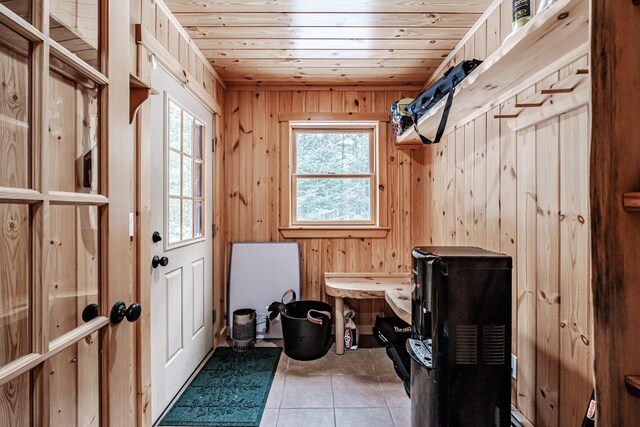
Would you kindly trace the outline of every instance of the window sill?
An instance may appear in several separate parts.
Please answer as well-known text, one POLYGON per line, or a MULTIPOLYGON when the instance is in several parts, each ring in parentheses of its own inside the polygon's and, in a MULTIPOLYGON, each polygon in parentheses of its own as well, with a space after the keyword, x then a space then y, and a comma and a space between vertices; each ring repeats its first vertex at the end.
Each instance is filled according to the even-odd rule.
POLYGON ((284 238, 298 239, 311 238, 386 238, 389 231, 389 227, 280 227, 279 230, 284 238))

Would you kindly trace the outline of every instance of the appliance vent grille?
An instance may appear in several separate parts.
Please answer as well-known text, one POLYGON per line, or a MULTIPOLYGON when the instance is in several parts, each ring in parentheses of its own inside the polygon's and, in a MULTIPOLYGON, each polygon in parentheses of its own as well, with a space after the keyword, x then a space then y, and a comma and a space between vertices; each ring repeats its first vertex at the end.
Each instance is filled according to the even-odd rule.
POLYGON ((483 363, 490 365, 501 365, 505 364, 505 325, 483 325, 483 363))
POLYGON ((456 328, 456 364, 470 365, 477 364, 477 354, 478 350, 477 345, 477 325, 458 325, 456 328))

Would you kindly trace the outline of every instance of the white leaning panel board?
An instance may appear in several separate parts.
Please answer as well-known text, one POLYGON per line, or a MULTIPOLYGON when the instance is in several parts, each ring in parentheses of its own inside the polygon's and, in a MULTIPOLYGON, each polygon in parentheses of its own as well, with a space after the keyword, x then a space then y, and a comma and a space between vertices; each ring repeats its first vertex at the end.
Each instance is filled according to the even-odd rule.
MULTIPOLYGON (((233 326, 233 311, 243 308, 251 308, 256 310, 258 321, 268 315, 267 307, 274 301, 280 301, 284 292, 290 288, 294 290, 299 298, 300 294, 300 265, 298 244, 294 242, 284 242, 280 243, 232 243, 229 283, 229 298, 228 323, 231 334, 233 326)), ((282 330, 279 318, 270 324, 269 334, 258 334, 257 339, 275 339, 282 338, 282 330)))

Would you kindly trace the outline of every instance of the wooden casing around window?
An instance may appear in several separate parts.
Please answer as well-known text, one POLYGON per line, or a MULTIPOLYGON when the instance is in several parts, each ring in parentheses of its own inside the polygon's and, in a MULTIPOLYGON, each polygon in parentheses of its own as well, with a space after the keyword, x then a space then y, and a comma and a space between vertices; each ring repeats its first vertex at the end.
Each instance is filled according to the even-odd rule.
MULTIPOLYGON (((388 231, 387 222, 386 192, 387 128, 388 115, 384 114, 360 113, 307 113, 304 118, 284 114, 280 118, 281 130, 280 181, 279 229, 284 236, 293 238, 316 237, 385 237, 388 231), (294 206, 296 189, 294 183, 296 159, 295 144, 295 134, 303 128, 306 132, 352 130, 371 132, 370 146, 371 206, 372 217, 370 221, 342 221, 308 222, 297 221, 294 206)), ((331 175, 337 178, 347 178, 352 175, 331 175)), ((362 177, 367 175, 357 174, 352 176, 362 177)), ((305 177, 313 177, 316 175, 305 175, 305 177)))

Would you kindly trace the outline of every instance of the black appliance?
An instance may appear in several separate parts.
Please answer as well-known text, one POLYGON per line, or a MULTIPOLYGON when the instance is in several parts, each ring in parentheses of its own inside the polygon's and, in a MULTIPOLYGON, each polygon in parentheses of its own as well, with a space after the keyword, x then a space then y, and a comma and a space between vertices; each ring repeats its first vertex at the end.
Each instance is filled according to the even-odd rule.
POLYGON ((412 296, 412 337, 405 344, 411 357, 411 406, 413 427, 454 427, 473 426, 510 427, 511 290, 512 259, 508 256, 473 247, 417 247, 412 251, 413 267, 412 276, 415 286, 412 296))

